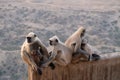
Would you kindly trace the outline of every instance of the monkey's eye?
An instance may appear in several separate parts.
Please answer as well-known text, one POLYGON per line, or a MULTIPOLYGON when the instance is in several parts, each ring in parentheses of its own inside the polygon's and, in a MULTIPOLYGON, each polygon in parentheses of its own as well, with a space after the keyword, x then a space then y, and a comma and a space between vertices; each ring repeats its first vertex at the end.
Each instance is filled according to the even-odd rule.
POLYGON ((30 38, 32 37, 27 37, 28 40, 32 39, 30 38))

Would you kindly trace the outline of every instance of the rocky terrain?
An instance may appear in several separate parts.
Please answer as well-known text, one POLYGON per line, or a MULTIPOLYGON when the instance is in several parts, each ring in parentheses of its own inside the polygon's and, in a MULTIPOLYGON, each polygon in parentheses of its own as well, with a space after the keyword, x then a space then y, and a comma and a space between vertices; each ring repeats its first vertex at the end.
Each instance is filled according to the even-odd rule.
POLYGON ((103 54, 105 53, 118 52, 120 51, 120 1, 118 0, 109 0, 109 2, 106 0, 99 0, 101 1, 93 0, 55 0, 57 1, 51 0, 25 0, 27 1, 19 0, 0 0, 0 80, 27 80, 27 67, 23 62, 20 56, 20 48, 23 42, 24 42, 25 36, 27 34, 31 31, 35 32, 41 40, 47 47, 48 45, 48 39, 53 36, 56 35, 64 42, 73 32, 77 30, 79 26, 83 26, 85 27, 87 31, 85 36, 89 43, 95 47, 103 54))

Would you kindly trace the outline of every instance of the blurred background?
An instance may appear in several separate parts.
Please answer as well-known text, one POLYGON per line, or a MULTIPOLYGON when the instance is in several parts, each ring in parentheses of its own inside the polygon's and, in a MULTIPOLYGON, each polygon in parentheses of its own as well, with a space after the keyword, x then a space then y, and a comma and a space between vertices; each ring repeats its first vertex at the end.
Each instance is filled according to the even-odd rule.
POLYGON ((29 33, 31 31, 35 32, 41 40, 47 47, 48 45, 48 39, 53 36, 56 35, 60 38, 60 40, 64 42, 69 36, 79 28, 79 26, 83 26, 85 27, 87 31, 85 36, 89 43, 99 50, 102 54, 116 52, 120 52, 120 0, 68 0, 0 0, 0 80, 27 80, 27 67, 23 62, 20 55, 20 50, 21 46, 25 39, 25 35, 29 33))

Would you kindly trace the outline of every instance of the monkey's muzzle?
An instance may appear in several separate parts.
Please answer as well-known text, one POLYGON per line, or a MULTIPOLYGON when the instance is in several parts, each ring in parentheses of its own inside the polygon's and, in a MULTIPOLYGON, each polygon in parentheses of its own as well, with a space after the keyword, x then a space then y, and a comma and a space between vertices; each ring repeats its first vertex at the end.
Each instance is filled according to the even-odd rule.
POLYGON ((33 42, 32 41, 31 37, 27 37, 27 42, 29 43, 33 42))

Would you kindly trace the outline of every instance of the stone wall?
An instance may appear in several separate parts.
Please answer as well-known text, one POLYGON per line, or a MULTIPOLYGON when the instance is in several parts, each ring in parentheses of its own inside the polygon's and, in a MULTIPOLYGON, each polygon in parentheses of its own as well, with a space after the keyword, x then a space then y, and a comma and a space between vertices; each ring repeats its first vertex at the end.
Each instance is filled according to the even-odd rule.
POLYGON ((28 80, 120 80, 120 53, 109 53, 107 54, 102 54, 101 56, 101 60, 97 61, 87 62, 80 62, 75 64, 71 64, 66 67, 56 66, 55 70, 51 70, 50 68, 47 68, 43 70, 43 75, 41 76, 39 75, 35 72, 32 73, 31 69, 29 67, 28 70, 28 80))

